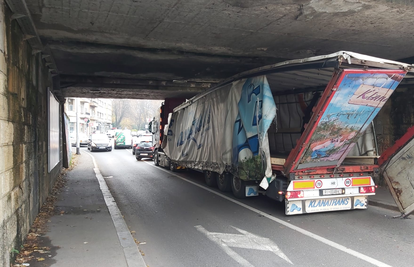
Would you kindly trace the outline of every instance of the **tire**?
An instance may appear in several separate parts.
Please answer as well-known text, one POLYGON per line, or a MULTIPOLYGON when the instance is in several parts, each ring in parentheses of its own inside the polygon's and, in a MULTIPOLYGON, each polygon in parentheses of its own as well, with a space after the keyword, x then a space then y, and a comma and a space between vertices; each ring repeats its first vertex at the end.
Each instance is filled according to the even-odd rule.
POLYGON ((141 161, 141 157, 136 157, 137 161, 141 161))
POLYGON ((171 162, 169 164, 169 169, 173 172, 177 171, 177 168, 175 163, 171 162))
POLYGON ((227 172, 223 172, 223 173, 217 176, 217 187, 218 187, 220 191, 226 192, 230 192, 232 189, 231 182, 232 184, 232 174, 231 174, 227 172))
POLYGON ((246 198, 246 192, 245 194, 246 188, 246 182, 237 177, 233 175, 231 181, 231 187, 233 194, 236 198, 246 198))
POLYGON ((135 155, 135 151, 136 150, 132 149, 132 154, 135 155))
POLYGON ((154 156, 154 164, 155 166, 159 166, 159 164, 158 153, 156 152, 154 156))
POLYGON ((204 171, 204 175, 205 181, 208 186, 213 187, 217 186, 217 178, 218 174, 214 172, 210 171, 204 171))

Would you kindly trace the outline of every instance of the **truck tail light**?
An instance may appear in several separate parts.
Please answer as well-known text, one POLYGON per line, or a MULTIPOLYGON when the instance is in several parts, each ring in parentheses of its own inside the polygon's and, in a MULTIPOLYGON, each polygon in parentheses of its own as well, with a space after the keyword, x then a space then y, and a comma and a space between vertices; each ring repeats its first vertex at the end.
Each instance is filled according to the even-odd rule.
POLYGON ((297 198, 303 198, 304 196, 304 195, 303 191, 288 191, 286 194, 286 199, 297 198))
POLYGON ((359 189, 359 191, 361 194, 370 193, 375 193, 375 186, 368 186, 364 187, 360 187, 359 189))

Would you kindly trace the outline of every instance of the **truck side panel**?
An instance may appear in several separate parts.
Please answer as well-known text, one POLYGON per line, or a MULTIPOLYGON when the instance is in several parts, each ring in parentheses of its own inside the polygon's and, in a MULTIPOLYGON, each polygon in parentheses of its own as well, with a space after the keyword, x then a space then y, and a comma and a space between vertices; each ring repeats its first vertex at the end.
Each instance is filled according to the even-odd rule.
POLYGON ((414 127, 411 127, 403 137, 395 143, 397 144, 384 152, 379 161, 381 165, 381 171, 396 202, 402 214, 406 216, 414 211, 414 163, 413 165, 414 157, 414 127))
POLYGON ((253 77, 255 78, 244 79, 222 87, 210 93, 187 107, 174 112, 168 130, 167 144, 165 151, 170 159, 182 165, 195 169, 213 171, 222 174, 225 170, 236 174, 241 180, 263 180, 266 168, 268 176, 272 176, 267 136, 267 131, 276 113, 276 107, 265 76, 253 77))

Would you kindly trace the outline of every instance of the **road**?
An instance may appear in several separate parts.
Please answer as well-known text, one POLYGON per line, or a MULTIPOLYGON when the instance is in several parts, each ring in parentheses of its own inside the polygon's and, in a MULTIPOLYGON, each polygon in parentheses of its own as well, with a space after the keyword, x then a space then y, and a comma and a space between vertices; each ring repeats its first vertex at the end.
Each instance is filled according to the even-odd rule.
POLYGON ((129 149, 121 149, 110 152, 96 152, 92 154, 116 201, 133 236, 140 242, 139 248, 143 254, 146 264, 151 267, 160 266, 414 266, 414 222, 410 219, 393 219, 394 212, 377 207, 370 207, 366 210, 360 210, 289 216, 284 216, 283 206, 263 196, 241 200, 234 198, 231 193, 224 193, 215 188, 208 187, 204 184, 202 174, 194 171, 173 172, 153 165, 153 161, 149 160, 137 161, 129 149))

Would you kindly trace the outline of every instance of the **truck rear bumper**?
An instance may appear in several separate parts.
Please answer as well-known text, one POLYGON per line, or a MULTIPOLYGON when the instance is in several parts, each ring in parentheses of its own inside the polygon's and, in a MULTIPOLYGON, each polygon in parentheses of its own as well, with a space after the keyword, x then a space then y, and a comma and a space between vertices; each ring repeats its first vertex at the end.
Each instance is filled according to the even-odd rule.
POLYGON ((324 198, 301 200, 285 200, 285 215, 292 215, 308 213, 324 212, 333 211, 345 210, 358 209, 367 209, 368 197, 367 195, 361 195, 357 196, 341 196, 330 198, 324 198))

